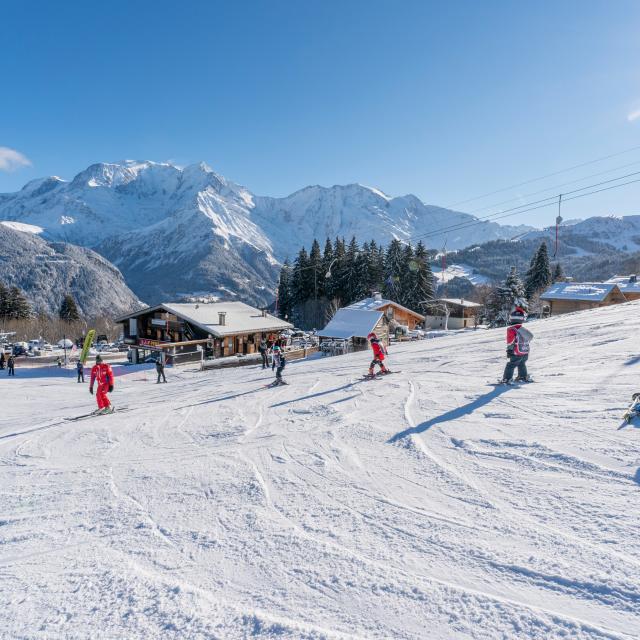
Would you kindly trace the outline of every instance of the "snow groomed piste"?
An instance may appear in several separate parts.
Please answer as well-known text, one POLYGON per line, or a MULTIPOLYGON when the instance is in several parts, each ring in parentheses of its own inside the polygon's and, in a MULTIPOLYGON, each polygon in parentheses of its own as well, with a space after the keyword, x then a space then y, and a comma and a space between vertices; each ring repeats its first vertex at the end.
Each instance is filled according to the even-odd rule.
POLYGON ((287 386, 263 388, 271 379, 259 369, 241 368, 222 372, 168 371, 169 385, 156 385, 154 377, 118 377, 111 401, 129 411, 72 422, 63 419, 94 410, 93 398, 71 379, 32 377, 17 367, 15 379, 0 377, 0 638, 434 638, 609 638, 640 638, 640 418, 625 424, 621 418, 640 382, 640 302, 531 323, 535 335, 528 366, 537 384, 493 387, 486 382, 501 375, 504 364, 504 329, 461 333, 433 340, 393 346, 386 361, 395 374, 367 383, 359 379, 371 360, 369 353, 287 364, 287 386))

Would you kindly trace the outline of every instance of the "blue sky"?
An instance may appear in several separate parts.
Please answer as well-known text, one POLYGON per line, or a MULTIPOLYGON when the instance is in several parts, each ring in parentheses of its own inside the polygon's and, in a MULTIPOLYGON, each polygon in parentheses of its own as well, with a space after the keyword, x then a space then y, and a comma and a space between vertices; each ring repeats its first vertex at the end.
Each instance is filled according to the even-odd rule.
MULTIPOLYGON (((635 1, 483 2, 262 0, 241 2, 137 0, 104 3, 35 1, 3 3, 0 31, 3 53, 0 59, 0 192, 14 191, 32 178, 53 174, 69 178, 93 162, 135 158, 186 164, 203 160, 219 172, 263 195, 284 195, 309 184, 333 185, 354 182, 377 186, 393 196, 413 192, 429 204, 447 205, 640 145, 640 3, 635 1)), ((547 195, 640 170, 639 150, 457 207, 486 214, 509 205, 490 206, 516 196, 530 202, 529 193, 624 165, 638 164, 542 194, 547 195)), ((640 213, 640 183, 569 203, 563 210, 565 217, 640 213)), ((542 225, 551 223, 556 211, 551 208, 504 220, 542 225)))

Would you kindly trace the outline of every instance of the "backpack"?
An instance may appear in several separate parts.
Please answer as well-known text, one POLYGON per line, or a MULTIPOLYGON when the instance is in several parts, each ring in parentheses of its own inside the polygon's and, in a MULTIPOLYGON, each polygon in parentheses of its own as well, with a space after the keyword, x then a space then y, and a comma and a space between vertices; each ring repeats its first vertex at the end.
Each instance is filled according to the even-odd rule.
POLYGON ((525 353, 529 353, 529 343, 534 337, 531 331, 522 326, 516 331, 516 338, 518 346, 519 351, 525 353))

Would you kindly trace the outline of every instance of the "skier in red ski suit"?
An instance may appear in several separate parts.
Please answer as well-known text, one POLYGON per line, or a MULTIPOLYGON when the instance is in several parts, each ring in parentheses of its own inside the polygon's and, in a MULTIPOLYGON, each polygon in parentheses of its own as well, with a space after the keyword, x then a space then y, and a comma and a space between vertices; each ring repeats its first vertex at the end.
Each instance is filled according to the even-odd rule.
POLYGON ((97 354, 95 362, 96 362, 91 371, 90 386, 89 391, 93 396, 94 390, 94 382, 97 382, 97 388, 96 397, 98 408, 97 413, 113 413, 114 409, 111 404, 107 394, 113 391, 113 383, 114 379, 112 370, 110 366, 102 361, 102 357, 97 354))
POLYGON ((371 363, 368 374, 370 376, 374 376, 374 368, 376 364, 380 366, 380 373, 384 374, 388 373, 388 369, 384 366, 385 352, 384 346, 380 342, 376 334, 371 332, 367 337, 371 344, 374 356, 374 358, 371 363))

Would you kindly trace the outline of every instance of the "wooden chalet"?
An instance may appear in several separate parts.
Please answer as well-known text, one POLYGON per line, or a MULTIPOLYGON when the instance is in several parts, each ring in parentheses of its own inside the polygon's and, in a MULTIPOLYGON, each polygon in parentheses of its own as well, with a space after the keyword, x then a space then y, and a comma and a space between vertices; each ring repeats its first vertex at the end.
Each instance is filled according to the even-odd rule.
POLYGON ((640 299, 640 280, 639 282, 636 274, 626 276, 619 276, 617 275, 607 280, 607 284, 612 283, 616 284, 628 302, 631 301, 640 299))
POLYGON ((619 304, 627 302, 627 299, 616 283, 586 283, 560 282, 554 284, 540 296, 541 300, 549 303, 551 315, 555 315, 619 304))
POLYGON ((468 328, 477 326, 479 319, 479 315, 482 308, 481 304, 462 299, 439 298, 426 305, 427 313, 425 321, 425 327, 433 329, 451 329, 455 330, 468 328))
POLYGON ((216 358, 235 355, 246 355, 256 353, 260 342, 263 338, 273 343, 278 340, 282 331, 292 328, 291 324, 268 313, 240 302, 217 302, 213 303, 164 303, 121 316, 115 320, 123 326, 124 341, 132 348, 132 363, 144 362, 147 357, 160 355, 164 361, 170 363, 182 360, 199 359, 203 356, 216 358))
POLYGON ((324 353, 330 353, 334 355, 369 349, 367 337, 371 332, 377 333, 378 338, 387 346, 389 342, 389 324, 384 312, 349 308, 343 308, 338 310, 326 327, 319 332, 320 348, 324 353))
POLYGON ((345 308, 353 309, 383 312, 388 320, 397 324, 408 327, 408 330, 413 330, 424 323, 425 317, 419 313, 405 307, 391 300, 384 299, 378 292, 371 297, 352 304, 345 308))

